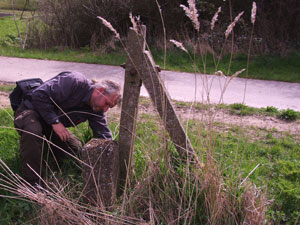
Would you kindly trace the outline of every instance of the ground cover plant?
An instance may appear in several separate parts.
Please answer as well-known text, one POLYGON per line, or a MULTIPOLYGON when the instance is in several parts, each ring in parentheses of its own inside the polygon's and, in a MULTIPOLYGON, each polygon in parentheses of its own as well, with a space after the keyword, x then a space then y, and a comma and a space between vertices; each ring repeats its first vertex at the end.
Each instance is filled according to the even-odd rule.
MULTIPOLYGON (((50 173, 52 179, 47 180, 48 188, 44 190, 46 194, 34 192, 32 188, 15 175, 2 163, 2 170, 6 171, 2 176, 2 188, 30 201, 41 207, 37 210, 37 220, 43 224, 69 223, 74 224, 92 224, 121 222, 127 224, 262 224, 266 222, 296 224, 299 218, 299 147, 299 137, 270 131, 264 131, 251 128, 244 129, 238 126, 225 126, 221 123, 214 123, 214 109, 207 103, 207 112, 199 119, 188 119, 182 121, 194 147, 193 157, 180 157, 165 131, 162 122, 155 115, 141 114, 137 121, 135 150, 132 164, 130 165, 131 175, 123 194, 109 212, 100 206, 95 208, 85 204, 81 199, 80 187, 81 183, 79 171, 74 170, 78 162, 60 170, 50 173), (61 174, 71 174, 68 178, 61 174), (7 172, 10 177, 4 177, 7 172)), ((190 0, 186 6, 181 5, 187 16, 191 19, 196 31, 199 32, 199 24, 195 2, 190 0)), ((90 131, 85 123, 74 132, 78 132, 83 143, 90 138, 90 131)), ((219 75, 227 77, 228 82, 246 70, 233 71, 234 75, 230 76, 231 66, 225 72, 219 71, 219 75)), ((118 133, 118 116, 112 116, 108 118, 115 137, 118 133)), ((227 39, 242 15, 240 12, 228 27, 225 38, 227 39)), ((6 124, 0 128, 5 131, 12 130, 12 120, 6 119, 6 124)), ((120 38, 117 32, 105 19, 101 18, 105 25, 111 29, 116 37, 120 38)), ((133 27, 138 32, 137 23, 140 19, 131 16, 133 27)), ((181 43, 173 40, 179 48, 188 52, 181 43)), ((244 109, 243 105, 235 104, 232 109, 244 109)), ((2 112, 9 118, 7 111, 2 112)), ((19 172, 16 167, 13 172, 19 172)), ((256 9, 254 3, 252 9, 256 9)), ((206 71, 205 64, 203 70, 206 71)))

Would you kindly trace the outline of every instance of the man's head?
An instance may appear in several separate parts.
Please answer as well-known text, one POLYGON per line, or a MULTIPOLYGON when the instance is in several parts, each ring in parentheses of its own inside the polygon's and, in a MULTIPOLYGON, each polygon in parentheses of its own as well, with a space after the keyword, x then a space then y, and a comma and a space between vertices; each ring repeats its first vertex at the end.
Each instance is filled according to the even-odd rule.
POLYGON ((109 108, 112 108, 121 101, 121 90, 120 85, 112 81, 107 80, 103 80, 103 81, 99 83, 95 83, 95 88, 92 93, 90 100, 90 104, 94 112, 102 111, 106 112, 109 108))

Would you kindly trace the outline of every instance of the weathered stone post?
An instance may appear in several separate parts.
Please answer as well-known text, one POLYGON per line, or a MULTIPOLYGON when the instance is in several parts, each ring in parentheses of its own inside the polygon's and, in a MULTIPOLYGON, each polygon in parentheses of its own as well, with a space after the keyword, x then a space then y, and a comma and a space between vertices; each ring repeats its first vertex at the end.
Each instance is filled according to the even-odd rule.
POLYGON ((103 207, 109 208, 115 202, 116 198, 116 192, 118 184, 119 166, 119 161, 118 146, 116 142, 111 140, 106 140, 93 138, 84 146, 82 154, 82 160, 88 165, 83 165, 83 173, 82 171, 83 179, 83 194, 85 198, 89 203, 103 207))

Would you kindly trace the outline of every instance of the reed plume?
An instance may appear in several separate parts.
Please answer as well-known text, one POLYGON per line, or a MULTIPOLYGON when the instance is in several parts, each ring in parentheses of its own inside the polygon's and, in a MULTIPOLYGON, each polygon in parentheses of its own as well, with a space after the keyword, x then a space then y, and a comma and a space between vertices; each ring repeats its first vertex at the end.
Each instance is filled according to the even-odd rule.
POLYGON ((225 32, 225 38, 227 39, 230 34, 238 21, 239 21, 240 17, 244 14, 244 11, 242 11, 242 12, 237 15, 239 16, 236 16, 234 20, 227 28, 225 32))
POLYGON ((180 6, 185 12, 186 16, 188 16, 193 23, 194 24, 194 28, 199 32, 200 28, 200 23, 198 19, 198 11, 196 7, 195 0, 188 0, 188 3, 189 7, 187 7, 184 5, 180 4, 180 6))
POLYGON ((256 13, 257 9, 256 2, 253 2, 251 14, 251 20, 252 24, 254 24, 256 19, 256 13))
POLYGON ((188 53, 187 49, 184 47, 182 43, 177 41, 173 39, 171 39, 170 42, 172 42, 175 46, 179 48, 183 51, 187 53, 188 53))
POLYGON ((135 16, 135 18, 132 14, 132 12, 130 12, 129 15, 130 20, 132 24, 133 28, 135 32, 138 32, 138 25, 137 25, 140 21, 140 16, 135 16))
POLYGON ((217 11, 213 17, 211 23, 211 30, 214 30, 215 23, 216 23, 218 19, 218 15, 221 11, 221 7, 219 7, 217 11))
POLYGON ((105 19, 99 16, 96 17, 101 20, 104 25, 114 33, 116 38, 120 40, 120 36, 119 34, 114 28, 111 24, 110 22, 109 22, 105 19))

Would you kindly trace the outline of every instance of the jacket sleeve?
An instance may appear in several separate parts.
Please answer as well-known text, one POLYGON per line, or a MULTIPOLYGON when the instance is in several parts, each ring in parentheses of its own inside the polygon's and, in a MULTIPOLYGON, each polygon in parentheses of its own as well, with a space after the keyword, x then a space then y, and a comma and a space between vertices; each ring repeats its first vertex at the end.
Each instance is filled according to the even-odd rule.
POLYGON ((57 111, 57 106, 62 107, 63 102, 69 98, 72 92, 72 88, 74 81, 68 76, 61 76, 59 75, 53 79, 46 82, 38 88, 32 92, 32 98, 31 102, 35 110, 37 110, 46 123, 50 125, 53 124, 58 117, 57 111))
POLYGON ((47 92, 38 90, 40 91, 36 91, 32 96, 32 100, 31 102, 35 110, 38 111, 38 112, 46 123, 50 125, 54 123, 57 119, 58 117, 55 107, 50 98, 50 97, 47 92))
POLYGON ((93 115, 89 117, 88 122, 89 120, 89 125, 91 128, 92 129, 94 138, 111 139, 112 139, 112 135, 110 130, 108 127, 106 118, 105 113, 101 112, 98 113, 93 115))

